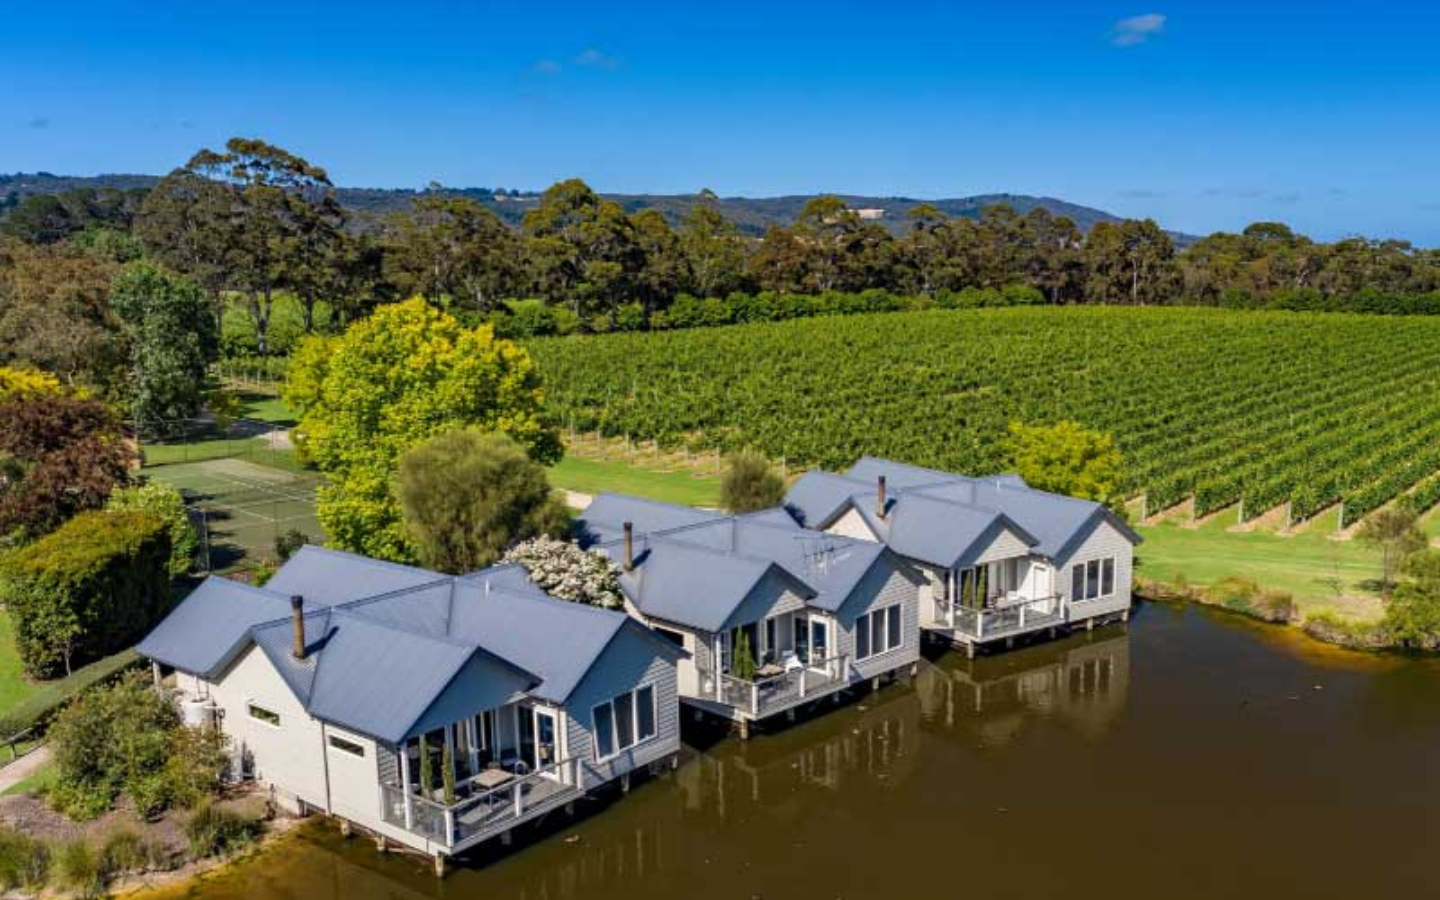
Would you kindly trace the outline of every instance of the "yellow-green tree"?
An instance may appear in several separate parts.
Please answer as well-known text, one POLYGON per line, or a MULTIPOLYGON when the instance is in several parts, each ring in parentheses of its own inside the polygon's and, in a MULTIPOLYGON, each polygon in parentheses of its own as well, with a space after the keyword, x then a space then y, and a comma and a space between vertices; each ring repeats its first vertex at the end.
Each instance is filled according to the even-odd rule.
POLYGON ((1116 504, 1120 490, 1122 458, 1112 436, 1087 429, 1075 422, 1062 421, 1051 425, 1034 425, 1011 423, 1005 445, 1010 466, 1032 487, 1108 504, 1116 504))
POLYGON ((384 559, 411 561, 416 553, 404 526, 395 484, 398 461, 403 451, 440 432, 467 426, 506 434, 520 444, 533 459, 549 464, 562 454, 558 432, 544 414, 540 370, 526 351, 512 342, 496 339, 490 325, 467 329, 451 316, 417 298, 377 309, 374 315, 351 326, 342 336, 305 343, 291 362, 284 398, 300 413, 299 436, 305 456, 327 475, 328 482, 318 493, 318 516, 332 545, 384 559))

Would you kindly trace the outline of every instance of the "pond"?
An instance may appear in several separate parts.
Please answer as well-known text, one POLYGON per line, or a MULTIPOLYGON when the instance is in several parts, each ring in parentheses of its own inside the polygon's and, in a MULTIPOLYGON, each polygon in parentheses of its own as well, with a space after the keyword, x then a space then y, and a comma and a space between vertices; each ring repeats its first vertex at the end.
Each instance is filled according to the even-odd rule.
POLYGON ((591 801, 575 820, 557 820, 436 880, 426 862, 377 853, 372 843, 319 823, 215 878, 166 892, 212 900, 437 900, 443 898, 690 898, 888 898, 929 896, 1127 898, 1343 898, 1430 895, 1436 887, 1433 856, 1440 832, 1440 662, 1353 655, 1307 643, 1291 631, 1254 625, 1214 611, 1149 604, 1128 625, 973 661, 951 652, 922 665, 920 675, 788 728, 743 742, 731 737, 692 751, 677 771, 638 785, 628 796, 591 801))

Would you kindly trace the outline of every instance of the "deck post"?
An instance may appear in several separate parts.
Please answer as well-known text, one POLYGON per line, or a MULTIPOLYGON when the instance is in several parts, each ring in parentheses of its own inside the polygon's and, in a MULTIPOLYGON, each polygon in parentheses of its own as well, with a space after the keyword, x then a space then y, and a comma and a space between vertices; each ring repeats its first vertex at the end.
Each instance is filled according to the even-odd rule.
POLYGON ((446 832, 446 844, 453 844, 455 840, 455 830, 454 813, 452 808, 446 808, 444 811, 444 820, 446 832))
POLYGON ((722 657, 721 652, 722 647, 721 642, 721 635, 717 633, 714 639, 714 661, 715 683, 715 699, 723 703, 723 668, 721 664, 722 657))
POLYGON ((984 634, 984 610, 983 606, 976 610, 976 638, 983 638, 984 634))
POLYGON ((956 575, 953 567, 947 573, 947 593, 949 626, 953 633, 956 626, 956 606, 957 602, 956 589, 956 575))
POLYGON ((406 830, 413 830, 413 805, 410 784, 410 771, 408 746, 402 746, 400 750, 401 764, 401 773, 404 819, 406 830))
POLYGON ((753 680, 750 684, 750 706, 752 715, 758 716, 758 686, 753 680))
POLYGON ((479 773, 479 737, 474 717, 470 715, 465 722, 469 760, 469 768, 472 775, 479 773))
POLYGON ((805 666, 800 669, 799 680, 799 696, 803 699, 806 695, 806 691, 807 683, 806 679, 807 669, 805 666))
POLYGON ((1026 611, 1028 607, 1028 604, 1023 604, 1020 606, 1019 617, 1019 628, 1024 629, 1026 622, 1026 611))
POLYGON ((523 800, 522 779, 514 783, 514 806, 516 818, 520 818, 523 814, 524 807, 523 800))

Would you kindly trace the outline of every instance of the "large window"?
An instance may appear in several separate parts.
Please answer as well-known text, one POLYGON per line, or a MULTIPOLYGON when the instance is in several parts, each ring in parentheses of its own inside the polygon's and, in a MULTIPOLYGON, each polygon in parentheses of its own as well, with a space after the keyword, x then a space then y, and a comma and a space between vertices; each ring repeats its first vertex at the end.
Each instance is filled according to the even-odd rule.
POLYGON ((251 719, 258 721, 273 727, 279 727, 281 723, 279 714, 251 702, 248 706, 248 714, 251 719))
POLYGON ((611 700, 593 707, 592 714, 596 759, 603 760, 655 737, 657 733, 657 714, 653 685, 646 685, 635 690, 622 693, 611 700))
POLYGON ((896 649, 902 645, 901 607, 897 604, 882 609, 874 610, 857 618, 855 624, 855 654, 857 660, 863 660, 896 649))
POLYGON ((1078 564, 1072 567, 1071 600, 1075 602, 1091 600, 1112 595, 1115 591, 1115 558, 1105 558, 1078 564))

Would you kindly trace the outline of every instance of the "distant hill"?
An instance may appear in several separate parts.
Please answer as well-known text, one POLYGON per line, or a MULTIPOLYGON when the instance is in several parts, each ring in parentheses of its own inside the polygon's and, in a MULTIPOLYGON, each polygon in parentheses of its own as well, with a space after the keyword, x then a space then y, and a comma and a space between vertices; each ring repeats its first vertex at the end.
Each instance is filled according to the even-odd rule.
MULTIPOLYGON (((1070 218, 1085 232, 1099 222, 1118 222, 1121 218, 1105 211, 1052 198, 1010 194, 994 194, 935 200, 838 194, 851 208, 899 233, 908 226, 908 211, 926 201, 950 216, 976 218, 985 206, 1006 203, 1023 214, 1038 206, 1070 218)), ((67 176, 43 173, 0 175, 0 210, 34 194, 56 194, 81 188, 130 190, 147 189, 159 181, 158 175, 112 174, 93 176, 67 176)), ((776 197, 722 197, 719 202, 720 211, 744 233, 758 235, 773 225, 790 225, 812 195, 789 195, 776 197)), ((388 214, 408 209, 411 201, 427 190, 341 187, 337 192, 339 200, 363 220, 374 221, 388 214)), ((540 192, 482 188, 439 188, 443 194, 472 198, 496 213, 503 220, 518 226, 525 212, 537 202, 540 192)), ((631 213, 648 207, 660 210, 672 224, 677 224, 698 196, 694 195, 634 194, 604 194, 631 213)), ((1174 234, 1184 244, 1194 239, 1186 235, 1174 234)))

